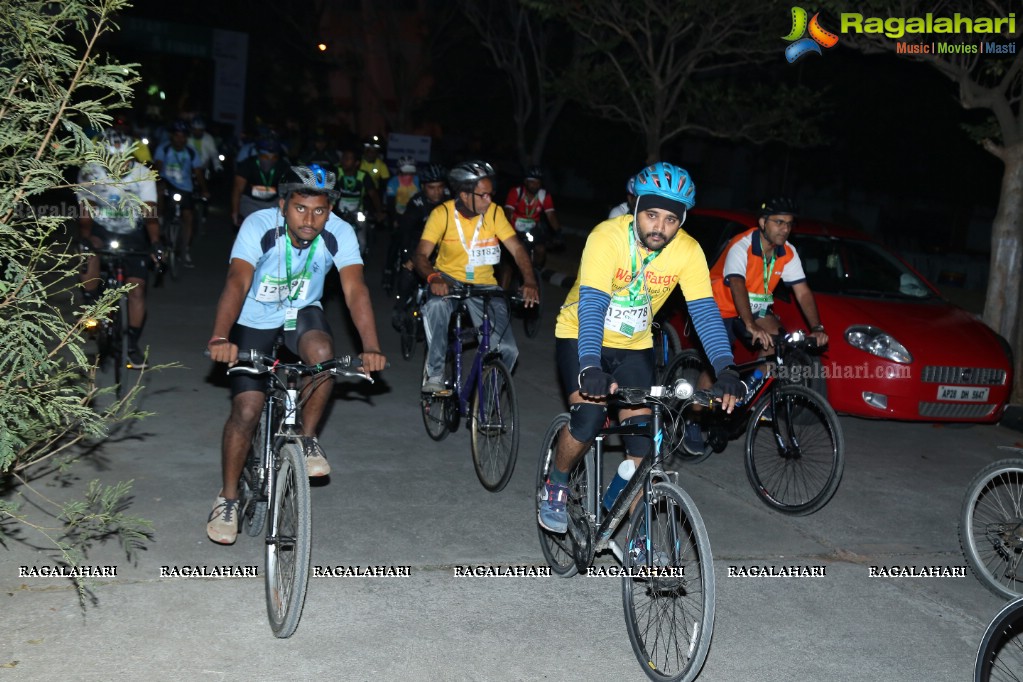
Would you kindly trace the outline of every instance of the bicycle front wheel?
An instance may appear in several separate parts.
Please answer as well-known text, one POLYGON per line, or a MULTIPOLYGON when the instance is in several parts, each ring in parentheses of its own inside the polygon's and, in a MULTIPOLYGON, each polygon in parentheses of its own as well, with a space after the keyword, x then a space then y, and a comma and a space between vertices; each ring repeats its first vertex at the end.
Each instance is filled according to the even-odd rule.
POLYGON ((702 518, 695 504, 686 492, 674 484, 663 482, 654 485, 648 500, 650 521, 647 528, 647 510, 640 504, 633 513, 628 532, 623 567, 629 569, 623 578, 622 591, 626 624, 633 651, 648 677, 655 680, 690 681, 697 677, 705 661, 713 634, 716 590, 710 541, 702 518))
MULTIPOLYGON (((591 508, 591 500, 595 493, 595 475, 593 469, 593 447, 581 458, 569 475, 567 507, 570 521, 584 514, 587 509, 591 508)), ((536 522, 542 551, 547 563, 555 574, 564 577, 572 577, 578 573, 578 569, 570 533, 552 533, 536 522)), ((536 476, 536 489, 537 521, 539 512, 540 495, 554 465, 557 442, 562 429, 570 422, 569 413, 561 413, 551 422, 543 439, 536 476)))
POLYGON ((241 518, 243 530, 251 537, 255 537, 261 534, 263 530, 267 513, 267 500, 264 493, 262 465, 265 447, 266 419, 265 409, 253 438, 251 448, 244 465, 240 482, 241 498, 243 502, 241 518))
MULTIPOLYGON (((452 421, 450 411, 454 409, 454 402, 456 398, 452 395, 429 394, 423 393, 421 397, 421 409, 423 421, 428 435, 433 441, 440 441, 446 438, 451 429, 450 425, 452 421)), ((425 356, 422 375, 424 384, 427 378, 427 370, 426 359, 425 356)), ((451 377, 446 367, 446 378, 451 377)))
POLYGON ((1023 558, 1023 459, 1008 459, 992 463, 980 471, 969 484, 960 512, 959 534, 961 545, 968 563, 976 576, 988 590, 1004 599, 1012 599, 1023 596, 1023 575, 1019 574, 1023 558))
POLYGON ((181 226, 179 220, 170 220, 166 227, 166 233, 167 249, 165 255, 167 261, 168 271, 173 281, 178 281, 180 274, 181 263, 178 251, 180 238, 181 226))
POLYGON ((1023 680, 1023 599, 1017 599, 1004 606, 993 619, 986 630, 979 647, 975 667, 975 682, 995 682, 1023 680))
POLYGON ((474 392, 471 408, 472 430, 471 445, 473 464, 480 482, 488 491, 498 492, 504 488, 511 478, 516 462, 519 437, 517 400, 511 375, 504 363, 498 360, 485 362, 481 373, 479 389, 474 392))
POLYGON ((269 532, 266 547, 266 570, 265 579, 267 608, 271 628, 277 638, 290 637, 298 627, 307 588, 311 551, 311 517, 309 484, 304 455, 301 448, 293 443, 287 443, 280 450, 280 466, 275 478, 269 532))
POLYGON ((802 386, 789 384, 776 389, 773 403, 770 393, 753 408, 747 428, 745 447, 746 472, 753 489, 763 502, 780 512, 793 515, 806 515, 816 512, 828 503, 838 488, 844 469, 844 438, 838 418, 832 407, 816 393, 802 386))
POLYGON ((410 360, 414 354, 417 338, 418 308, 410 308, 404 312, 401 320, 400 337, 402 358, 406 360, 410 360))

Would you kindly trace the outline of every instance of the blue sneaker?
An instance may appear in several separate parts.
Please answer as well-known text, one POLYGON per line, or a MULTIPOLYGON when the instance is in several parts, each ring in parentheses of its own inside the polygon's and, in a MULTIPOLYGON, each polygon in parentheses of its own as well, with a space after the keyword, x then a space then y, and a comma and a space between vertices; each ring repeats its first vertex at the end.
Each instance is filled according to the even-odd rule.
POLYGON ((686 422, 683 435, 682 444, 684 449, 692 456, 701 456, 706 454, 706 443, 700 425, 693 422, 686 422))
MULTIPOLYGON (((633 558, 633 566, 638 567, 646 565, 646 554, 648 541, 647 536, 643 535, 636 541, 630 549, 630 553, 633 558)), ((652 547, 652 564, 656 567, 668 567, 670 564, 668 554, 654 545, 652 547)))
POLYGON ((548 481, 541 488, 538 494, 538 521, 542 527, 551 532, 561 534, 566 532, 568 523, 567 503, 568 491, 567 486, 548 481))

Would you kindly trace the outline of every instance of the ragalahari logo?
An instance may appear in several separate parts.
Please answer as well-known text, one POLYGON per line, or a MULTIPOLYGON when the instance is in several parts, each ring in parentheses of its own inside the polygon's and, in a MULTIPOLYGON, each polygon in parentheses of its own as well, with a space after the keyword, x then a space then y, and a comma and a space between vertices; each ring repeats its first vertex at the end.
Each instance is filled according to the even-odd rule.
POLYGON ((830 48, 836 46, 839 36, 824 29, 819 22, 819 13, 814 14, 808 23, 806 10, 800 7, 792 7, 792 28, 790 33, 782 38, 791 43, 785 50, 785 54, 789 63, 794 63, 808 53, 822 54, 821 47, 830 48), (808 30, 810 37, 803 37, 808 30))

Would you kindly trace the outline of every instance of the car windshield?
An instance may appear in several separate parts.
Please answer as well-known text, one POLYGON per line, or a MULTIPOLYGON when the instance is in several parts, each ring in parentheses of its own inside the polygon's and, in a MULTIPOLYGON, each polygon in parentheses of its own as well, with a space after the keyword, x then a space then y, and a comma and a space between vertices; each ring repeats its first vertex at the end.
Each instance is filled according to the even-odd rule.
POLYGON ((806 275, 808 284, 814 292, 872 297, 922 300, 933 297, 931 289, 905 265, 881 246, 867 241, 814 235, 793 235, 789 238, 796 247, 806 275))

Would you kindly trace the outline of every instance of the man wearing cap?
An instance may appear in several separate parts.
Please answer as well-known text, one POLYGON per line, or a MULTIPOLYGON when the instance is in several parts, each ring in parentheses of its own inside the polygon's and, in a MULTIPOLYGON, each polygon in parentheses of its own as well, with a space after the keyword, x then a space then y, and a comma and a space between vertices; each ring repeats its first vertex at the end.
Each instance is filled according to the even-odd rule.
POLYGON ((264 137, 257 141, 256 146, 257 154, 238 163, 232 193, 232 222, 236 229, 247 216, 258 210, 276 207, 278 196, 277 186, 281 178, 289 169, 289 165, 280 158, 280 144, 273 137, 264 137))

